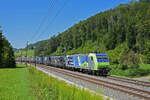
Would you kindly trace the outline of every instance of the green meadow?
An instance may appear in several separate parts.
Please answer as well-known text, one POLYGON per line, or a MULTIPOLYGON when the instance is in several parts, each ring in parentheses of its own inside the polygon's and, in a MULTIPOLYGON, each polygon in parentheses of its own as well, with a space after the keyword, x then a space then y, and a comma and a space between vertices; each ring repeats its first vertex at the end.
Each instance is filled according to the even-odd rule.
MULTIPOLYGON (((69 85, 66 83, 55 78, 53 78, 42 72, 35 69, 35 67, 25 67, 25 65, 17 65, 17 68, 0 68, 0 100, 104 100, 103 96, 101 96, 96 93, 91 93, 90 91, 82 89, 80 89, 73 85, 69 85)), ((109 100, 109 99, 110 98, 106 99, 109 100)))
POLYGON ((34 100, 34 96, 30 92, 30 84, 27 78, 27 68, 23 65, 17 65, 17 68, 0 68, 0 100, 34 100))

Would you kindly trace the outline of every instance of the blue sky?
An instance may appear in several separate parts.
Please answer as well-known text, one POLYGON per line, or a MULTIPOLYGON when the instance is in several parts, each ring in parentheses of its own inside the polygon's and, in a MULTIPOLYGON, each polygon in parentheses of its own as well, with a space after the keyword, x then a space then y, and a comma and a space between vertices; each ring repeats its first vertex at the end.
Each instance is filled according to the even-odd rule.
POLYGON ((41 40, 50 38, 52 35, 57 34, 64 31, 76 23, 77 23, 81 20, 84 20, 89 17, 100 12, 113 8, 122 3, 129 3, 130 0, 68 0, 65 6, 58 15, 52 23, 52 20, 57 12, 63 5, 63 4, 66 0, 56 0, 56 4, 55 4, 53 9, 47 13, 53 0, 0 0, 0 24, 2 27, 3 33, 6 38, 10 41, 13 47, 18 48, 24 48, 27 40, 31 43, 41 40), (31 38, 35 33, 41 21, 46 14, 48 14, 48 17, 43 26, 39 32, 39 34, 43 34, 41 35, 36 35, 32 38, 31 38), (48 26, 48 29, 45 28, 48 26))

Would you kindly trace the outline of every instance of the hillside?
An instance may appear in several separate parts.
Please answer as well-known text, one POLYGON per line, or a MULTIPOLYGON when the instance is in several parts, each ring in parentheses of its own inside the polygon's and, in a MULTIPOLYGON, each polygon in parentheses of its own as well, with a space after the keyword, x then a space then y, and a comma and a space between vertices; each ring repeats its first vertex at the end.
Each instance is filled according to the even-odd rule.
POLYGON ((88 20, 81 21, 77 24, 74 25, 64 32, 63 32, 56 36, 51 37, 49 40, 41 41, 35 44, 29 45, 31 49, 33 45, 37 47, 36 52, 37 56, 53 55, 57 55, 64 54, 66 49, 67 54, 80 53, 96 52, 103 53, 107 53, 109 56, 111 63, 111 64, 132 65, 142 63, 142 64, 146 63, 150 63, 150 16, 150 0, 141 0, 137 1, 134 1, 129 4, 122 4, 117 7, 113 9, 108 10, 104 12, 99 13, 87 19, 88 20))
MULTIPOLYGON (((26 55, 26 50, 25 49, 21 50, 23 49, 15 51, 15 57, 22 57, 20 56, 25 57, 26 55)), ((29 49, 27 53, 28 56, 30 57, 34 57, 34 50, 30 49, 29 49)))

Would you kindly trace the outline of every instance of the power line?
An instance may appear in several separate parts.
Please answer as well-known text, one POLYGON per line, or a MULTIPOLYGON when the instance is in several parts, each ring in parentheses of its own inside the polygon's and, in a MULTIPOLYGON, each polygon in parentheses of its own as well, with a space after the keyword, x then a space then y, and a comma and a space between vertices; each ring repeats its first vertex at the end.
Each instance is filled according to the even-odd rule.
POLYGON ((53 18, 45 29, 39 36, 37 39, 38 40, 45 32, 46 34, 46 32, 48 29, 51 23, 52 24, 54 22, 56 18, 61 12, 64 8, 69 0, 65 0, 65 1, 62 6, 57 12, 55 16, 53 18))
POLYGON ((49 16, 49 12, 53 10, 55 3, 56 5, 57 0, 52 0, 52 2, 50 4, 50 8, 48 10, 46 14, 43 18, 37 29, 34 34, 31 38, 32 41, 37 35, 40 31, 46 20, 47 20, 49 16))
POLYGON ((27 41, 26 46, 26 66, 27 68, 27 64, 28 54, 28 45, 29 41, 27 41))
POLYGON ((32 39, 38 34, 41 28, 44 24, 44 23, 48 17, 49 13, 53 7, 53 6, 55 2, 53 2, 57 0, 52 0, 52 2, 50 4, 50 9, 49 7, 48 11, 41 21, 41 22, 38 27, 36 31, 35 30, 35 34, 30 38, 32 39))

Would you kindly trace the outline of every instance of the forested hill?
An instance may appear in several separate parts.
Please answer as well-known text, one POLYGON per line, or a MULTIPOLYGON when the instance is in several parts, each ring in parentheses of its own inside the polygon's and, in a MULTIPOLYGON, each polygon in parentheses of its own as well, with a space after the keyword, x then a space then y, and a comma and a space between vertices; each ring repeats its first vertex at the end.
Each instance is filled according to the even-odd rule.
POLYGON ((2 35, 2 31, 0 29, 0 68, 3 67, 16 67, 15 58, 12 46, 11 45, 6 38, 2 35))
POLYGON ((38 45, 37 46, 36 54, 39 56, 48 55, 53 55, 64 54, 65 49, 67 53, 67 54, 95 52, 106 53, 108 54, 112 63, 117 63, 115 64, 122 63, 130 64, 133 63, 150 63, 150 0, 140 0, 138 1, 134 1, 128 4, 122 4, 117 7, 113 9, 108 10, 104 12, 99 13, 87 19, 88 20, 81 21, 77 24, 76 24, 64 32, 56 36, 54 36, 38 45), (130 62, 131 60, 132 58, 132 62, 130 62))

